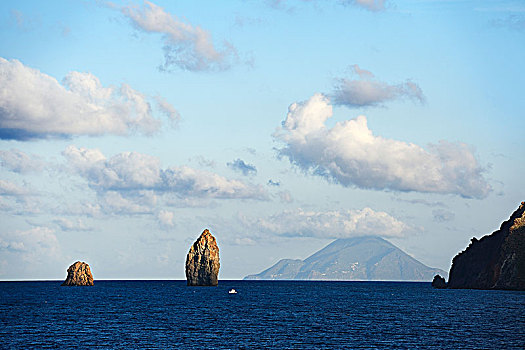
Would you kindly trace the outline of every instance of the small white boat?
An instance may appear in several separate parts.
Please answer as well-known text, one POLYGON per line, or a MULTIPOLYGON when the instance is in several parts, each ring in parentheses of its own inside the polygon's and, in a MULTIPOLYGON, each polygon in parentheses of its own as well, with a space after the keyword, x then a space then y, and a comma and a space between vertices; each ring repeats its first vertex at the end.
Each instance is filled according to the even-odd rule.
POLYGON ((235 289, 231 289, 231 291, 230 289, 228 293, 231 294, 237 294, 237 291, 235 289))

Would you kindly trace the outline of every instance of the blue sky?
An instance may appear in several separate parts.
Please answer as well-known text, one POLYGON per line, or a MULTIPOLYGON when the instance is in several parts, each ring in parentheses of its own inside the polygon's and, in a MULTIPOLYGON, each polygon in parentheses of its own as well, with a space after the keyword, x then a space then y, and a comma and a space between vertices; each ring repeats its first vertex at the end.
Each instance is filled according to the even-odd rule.
POLYGON ((521 177, 525 170, 525 156, 521 150, 525 126, 523 87, 525 80, 525 5, 519 1, 418 1, 382 0, 328 1, 114 1, 3 1, 0 8, 0 279, 62 279, 69 264, 77 260, 88 261, 96 279, 184 279, 184 260, 190 245, 206 227, 217 237, 221 252, 221 278, 234 279, 263 270, 282 258, 304 258, 336 238, 375 234, 385 237, 427 265, 448 270, 453 256, 467 246, 471 237, 480 237, 495 230, 525 198, 521 177))

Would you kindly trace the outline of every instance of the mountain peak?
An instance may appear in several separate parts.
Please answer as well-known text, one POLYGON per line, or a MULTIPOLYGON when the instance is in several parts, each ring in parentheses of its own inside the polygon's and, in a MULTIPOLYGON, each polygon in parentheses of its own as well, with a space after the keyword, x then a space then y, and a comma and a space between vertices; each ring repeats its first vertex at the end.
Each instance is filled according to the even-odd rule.
POLYGON ((413 281, 431 281, 435 274, 447 274, 442 270, 428 267, 407 254, 391 243, 379 236, 359 236, 361 237, 343 238, 337 239, 304 260, 296 260, 284 259, 268 269, 258 274, 248 276, 244 279, 261 279, 328 280, 380 280, 413 281))

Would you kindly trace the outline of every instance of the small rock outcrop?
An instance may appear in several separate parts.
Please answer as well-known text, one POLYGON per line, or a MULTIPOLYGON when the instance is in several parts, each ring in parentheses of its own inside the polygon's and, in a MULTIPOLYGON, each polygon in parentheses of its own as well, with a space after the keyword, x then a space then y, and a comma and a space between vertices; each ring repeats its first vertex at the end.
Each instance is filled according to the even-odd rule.
POLYGON ((195 243, 191 246, 186 259, 186 270, 187 286, 218 286, 218 275, 220 266, 219 257, 219 249, 215 237, 210 233, 208 229, 205 229, 195 243))
POLYGON ((433 279, 432 284, 431 284, 433 288, 439 289, 443 289, 447 288, 447 284, 445 280, 442 276, 438 275, 435 275, 433 279))
POLYGON ((511 215, 510 219, 501 224, 500 229, 479 239, 473 238, 470 245, 465 250, 454 257, 449 275, 448 288, 467 289, 492 289, 525 290, 525 202, 522 202, 518 209, 511 215))
POLYGON ((84 262, 77 261, 68 268, 67 272, 67 276, 66 280, 62 284, 62 286, 93 286, 94 284, 93 277, 90 268, 88 264, 84 262))

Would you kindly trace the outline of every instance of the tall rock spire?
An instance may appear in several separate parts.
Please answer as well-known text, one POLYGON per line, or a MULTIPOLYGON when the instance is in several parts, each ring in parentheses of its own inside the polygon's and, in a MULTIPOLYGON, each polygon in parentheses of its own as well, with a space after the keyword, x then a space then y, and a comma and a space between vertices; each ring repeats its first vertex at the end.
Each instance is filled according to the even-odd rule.
POLYGON ((195 243, 191 246, 186 259, 186 270, 187 286, 218 286, 218 275, 220 266, 219 257, 219 249, 214 236, 210 233, 208 229, 205 229, 195 243))

